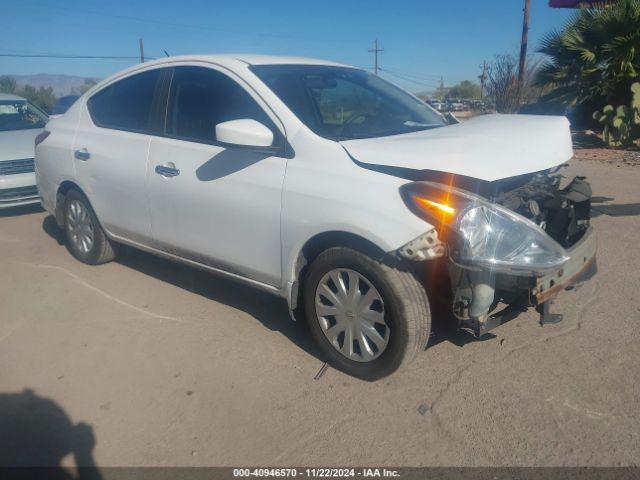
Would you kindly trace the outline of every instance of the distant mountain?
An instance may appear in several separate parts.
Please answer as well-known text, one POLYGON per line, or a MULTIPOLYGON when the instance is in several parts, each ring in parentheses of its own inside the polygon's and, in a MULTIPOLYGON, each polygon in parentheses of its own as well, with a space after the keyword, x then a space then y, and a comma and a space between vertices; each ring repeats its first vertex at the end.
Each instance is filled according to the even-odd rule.
POLYGON ((85 77, 69 75, 47 74, 36 74, 32 75, 8 75, 14 78, 19 86, 31 85, 37 88, 41 87, 52 87, 54 94, 58 97, 74 93, 78 93, 80 88, 87 80, 97 81, 100 79, 89 77, 85 77))

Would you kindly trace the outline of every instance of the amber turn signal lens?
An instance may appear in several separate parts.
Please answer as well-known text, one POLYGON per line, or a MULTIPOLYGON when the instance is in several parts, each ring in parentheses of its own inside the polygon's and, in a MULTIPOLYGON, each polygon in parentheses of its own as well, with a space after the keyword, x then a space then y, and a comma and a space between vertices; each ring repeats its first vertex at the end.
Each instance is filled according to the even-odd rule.
POLYGON ((444 203, 437 202, 420 196, 412 195, 413 200, 417 206, 426 211, 437 214, 443 214, 446 216, 450 216, 454 214, 456 210, 452 207, 444 203))

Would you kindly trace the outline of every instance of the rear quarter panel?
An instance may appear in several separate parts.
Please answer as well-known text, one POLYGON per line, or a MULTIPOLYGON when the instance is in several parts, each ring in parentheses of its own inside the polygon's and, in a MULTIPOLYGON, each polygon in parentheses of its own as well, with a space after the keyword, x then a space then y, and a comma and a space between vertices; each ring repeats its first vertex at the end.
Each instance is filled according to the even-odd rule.
POLYGON ((75 102, 73 106, 63 115, 50 119, 45 128, 51 134, 35 148, 35 168, 37 185, 42 201, 43 207, 51 213, 55 213, 56 203, 56 193, 61 183, 67 180, 75 181, 75 171, 72 148, 79 119, 80 107, 84 103, 84 99, 75 102))

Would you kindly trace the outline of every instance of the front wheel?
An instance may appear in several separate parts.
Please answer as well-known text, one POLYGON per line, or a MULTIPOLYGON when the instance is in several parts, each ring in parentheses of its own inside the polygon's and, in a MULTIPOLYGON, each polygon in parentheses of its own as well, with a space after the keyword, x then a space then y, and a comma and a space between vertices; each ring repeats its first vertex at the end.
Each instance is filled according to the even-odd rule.
POLYGON ((375 380, 386 376, 407 365, 426 344, 430 331, 431 320, 427 296, 423 287, 412 273, 386 265, 352 249, 340 247, 327 250, 318 256, 311 265, 305 281, 303 293, 306 320, 317 343, 332 366, 351 375, 367 380, 375 380))

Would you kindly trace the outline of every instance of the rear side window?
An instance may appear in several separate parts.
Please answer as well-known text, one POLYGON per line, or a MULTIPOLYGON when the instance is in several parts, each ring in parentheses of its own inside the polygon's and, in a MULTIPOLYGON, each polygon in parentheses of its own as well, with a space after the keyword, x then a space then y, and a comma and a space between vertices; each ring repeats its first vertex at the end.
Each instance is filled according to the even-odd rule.
POLYGON ((207 143, 216 143, 215 126, 220 123, 232 120, 243 119, 253 119, 268 127, 277 135, 277 130, 268 116, 247 92, 237 83, 229 77, 217 71, 202 67, 177 67, 174 72, 169 99, 169 112, 166 133, 171 137, 207 143))
POLYGON ((92 96, 88 101, 88 107, 92 118, 95 124, 102 127, 145 133, 162 133, 151 124, 158 123, 152 121, 152 112, 157 110, 154 106, 154 99, 158 98, 156 104, 162 101, 158 96, 158 91, 161 84, 160 80, 163 70, 158 69, 140 73, 126 78, 108 86, 92 96))

